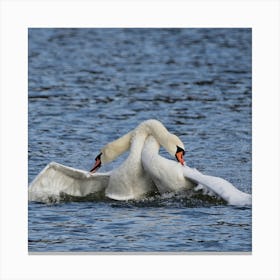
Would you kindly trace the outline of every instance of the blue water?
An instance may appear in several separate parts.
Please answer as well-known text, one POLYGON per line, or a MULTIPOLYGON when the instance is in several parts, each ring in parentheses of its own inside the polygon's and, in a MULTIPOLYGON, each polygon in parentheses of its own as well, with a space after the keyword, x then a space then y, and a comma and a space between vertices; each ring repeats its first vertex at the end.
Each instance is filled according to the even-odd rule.
MULTIPOLYGON (((186 148, 185 158, 188 165, 196 168, 206 174, 225 178, 243 191, 252 193, 251 110, 252 95, 251 78, 251 29, 29 29, 29 76, 28 114, 29 136, 28 141, 29 183, 51 160, 80 169, 89 170, 101 147, 132 129, 142 121, 151 118, 157 118, 172 132, 179 136, 186 148)), ((158 195, 139 201, 120 202, 109 200, 86 199, 81 201, 68 198, 58 204, 29 203, 29 252, 225 252, 247 252, 252 250, 252 236, 251 207, 232 207, 218 200, 196 199, 190 200, 179 194, 169 194, 162 197, 158 195)), ((102 167, 100 171, 107 171, 117 166, 123 161, 126 154, 112 163, 102 167)), ((165 151, 161 150, 162 155, 171 158, 165 151)))

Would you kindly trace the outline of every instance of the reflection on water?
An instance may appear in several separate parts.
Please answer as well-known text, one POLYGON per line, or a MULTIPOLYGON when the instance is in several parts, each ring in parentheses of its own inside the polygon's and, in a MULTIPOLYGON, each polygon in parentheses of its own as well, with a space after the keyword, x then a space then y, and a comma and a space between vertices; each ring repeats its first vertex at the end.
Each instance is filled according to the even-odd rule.
MULTIPOLYGON (((144 120, 152 118, 158 119, 172 132, 180 136, 186 147, 186 160, 189 165, 197 168, 204 173, 225 178, 245 192, 251 192, 251 29, 29 29, 29 153, 29 183, 52 160, 72 167, 89 170, 98 151, 105 144, 122 135, 144 120)), ((180 196, 164 197, 155 196, 147 201, 135 202, 90 201, 78 202, 72 200, 58 205, 29 204, 29 251, 244 251, 251 251, 251 208, 238 208, 211 202, 200 203, 198 198, 195 203, 185 202, 180 196)), ((102 167, 101 171, 107 171, 117 166, 124 159, 125 155, 109 165, 102 167)), ((165 150, 160 150, 164 156, 169 157, 165 150)))

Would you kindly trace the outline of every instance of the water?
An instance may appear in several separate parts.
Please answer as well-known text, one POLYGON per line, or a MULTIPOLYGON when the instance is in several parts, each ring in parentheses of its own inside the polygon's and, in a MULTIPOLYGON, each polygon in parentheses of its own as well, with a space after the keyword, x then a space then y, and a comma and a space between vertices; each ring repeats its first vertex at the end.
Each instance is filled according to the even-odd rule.
MULTIPOLYGON (((225 178, 243 191, 251 193, 251 29, 29 29, 29 146, 29 183, 51 160, 80 169, 89 170, 100 148, 105 144, 124 134, 145 119, 157 118, 172 132, 180 137, 186 148, 185 158, 188 165, 197 168, 204 173, 225 178)), ((86 199, 82 201, 68 199, 58 204, 29 203, 29 252, 233 252, 247 252, 252 250, 251 229, 251 207, 231 207, 218 200, 211 201, 198 198, 190 200, 179 194, 169 194, 162 197, 158 195, 141 201, 118 202, 109 200, 86 199)), ((100 171, 108 171, 120 164, 126 155, 105 166, 100 171)), ((162 149, 160 154, 171 157, 162 149)))

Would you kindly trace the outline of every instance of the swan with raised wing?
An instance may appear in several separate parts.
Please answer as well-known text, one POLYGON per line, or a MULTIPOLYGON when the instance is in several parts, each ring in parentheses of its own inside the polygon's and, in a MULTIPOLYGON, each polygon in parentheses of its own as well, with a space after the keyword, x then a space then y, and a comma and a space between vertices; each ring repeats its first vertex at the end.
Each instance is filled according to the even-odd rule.
POLYGON ((105 145, 95 159, 95 163, 90 173, 69 167, 53 162, 47 165, 33 181, 30 185, 29 190, 29 200, 42 201, 45 197, 54 195, 59 196, 60 193, 65 193, 74 196, 85 196, 92 193, 104 192, 107 197, 118 200, 138 199, 155 190, 156 187, 148 172, 144 171, 141 160, 143 147, 148 136, 152 135, 158 145, 162 145, 182 166, 184 163, 184 145, 176 135, 172 134, 164 127, 162 123, 156 120, 147 120, 138 125, 136 128, 118 139, 105 145), (101 165, 111 162, 129 149, 129 154, 126 160, 122 164, 112 171, 105 173, 95 173, 101 165))
POLYGON ((94 193, 104 193, 107 197, 118 200, 138 199, 144 196, 148 193, 157 189, 161 193, 191 188, 197 185, 202 185, 224 199, 230 204, 239 205, 251 204, 251 195, 240 191, 227 181, 221 178, 202 174, 197 170, 189 167, 185 165, 184 157, 184 145, 176 135, 172 134, 157 120, 149 120, 140 124, 133 130, 116 140, 104 146, 96 158, 94 165, 90 172, 79 170, 56 163, 50 163, 43 170, 34 180, 29 187, 29 199, 37 201, 48 201, 49 196, 59 196, 61 192, 74 196, 84 196, 94 193), (127 150, 130 150, 128 157, 120 166, 110 172, 104 173, 95 173, 101 165, 112 161, 127 150), (173 154, 179 163, 165 158, 159 155, 159 150, 161 144, 172 156, 173 154))

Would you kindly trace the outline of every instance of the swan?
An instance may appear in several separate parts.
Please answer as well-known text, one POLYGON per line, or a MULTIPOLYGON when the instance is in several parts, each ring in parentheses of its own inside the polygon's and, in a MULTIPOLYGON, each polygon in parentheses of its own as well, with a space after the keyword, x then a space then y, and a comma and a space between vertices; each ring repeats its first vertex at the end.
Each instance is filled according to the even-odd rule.
POLYGON ((110 177, 104 194, 111 199, 120 200, 139 199, 148 193, 156 190, 155 184, 147 172, 144 171, 141 160, 143 147, 148 136, 151 135, 159 145, 163 146, 170 155, 174 156, 182 166, 185 162, 183 157, 185 153, 184 146, 181 140, 176 135, 172 134, 166 129, 162 123, 157 120, 152 119, 143 122, 132 131, 112 142, 105 145, 95 159, 95 163, 90 172, 95 173, 101 165, 110 162, 124 152, 129 149, 129 154, 126 160, 117 168, 110 172, 110 177))
MULTIPOLYGON (((59 196, 60 193, 65 193, 74 196, 85 196, 91 193, 95 193, 99 192, 112 199, 119 200, 140 199, 148 193, 156 190, 156 186, 148 173, 144 171, 141 160, 143 147, 148 136, 152 135, 158 145, 162 145, 182 166, 184 163, 184 146, 181 140, 175 135, 170 133, 161 122, 153 119, 142 122, 134 129, 116 140, 105 145, 95 159, 95 163, 92 169, 88 172, 65 166, 56 162, 52 162, 45 167, 33 181, 29 187, 29 200, 38 201, 48 200, 48 196, 59 196), (129 149, 129 155, 123 163, 115 169, 106 173, 95 173, 103 164, 111 162, 129 149)), ((145 144, 149 145, 149 142, 145 144)))
POLYGON ((166 159, 158 154, 160 146, 158 142, 150 135, 146 140, 146 141, 142 151, 142 162, 145 172, 147 172, 152 179, 160 193, 170 192, 193 188, 198 189, 202 188, 208 192, 214 193, 226 201, 229 205, 251 205, 251 195, 241 191, 234 186, 229 182, 222 178, 203 174, 196 169, 190 167, 185 164, 181 165, 171 160, 166 159))
POLYGON ((193 188, 197 185, 183 174, 180 164, 172 160, 167 159, 159 155, 160 145, 153 136, 149 136, 146 140, 142 152, 141 158, 143 167, 146 173, 150 176, 152 180, 155 184, 158 190, 161 194, 167 192, 179 191, 183 189, 189 189, 193 188))
POLYGON ((161 193, 192 188, 197 185, 215 193, 230 204, 235 205, 251 205, 251 195, 240 191, 229 182, 221 178, 203 174, 197 170, 186 165, 183 157, 185 152, 183 144, 179 138, 173 134, 169 133, 165 127, 157 120, 149 120, 140 124, 133 130, 116 140, 104 146, 101 151, 95 159, 95 163, 90 172, 76 169, 53 162, 47 165, 32 182, 29 187, 29 200, 36 201, 48 202, 50 197, 59 197, 60 193, 65 193, 74 196, 85 196, 94 193, 101 193, 112 199, 119 200, 137 199, 142 197, 147 193, 156 189, 161 193), (101 166, 113 160, 127 150, 130 150, 129 156, 120 166, 112 171, 105 173, 95 173, 101 166), (174 155, 178 162, 164 158, 158 154, 160 144, 172 155, 174 155))

